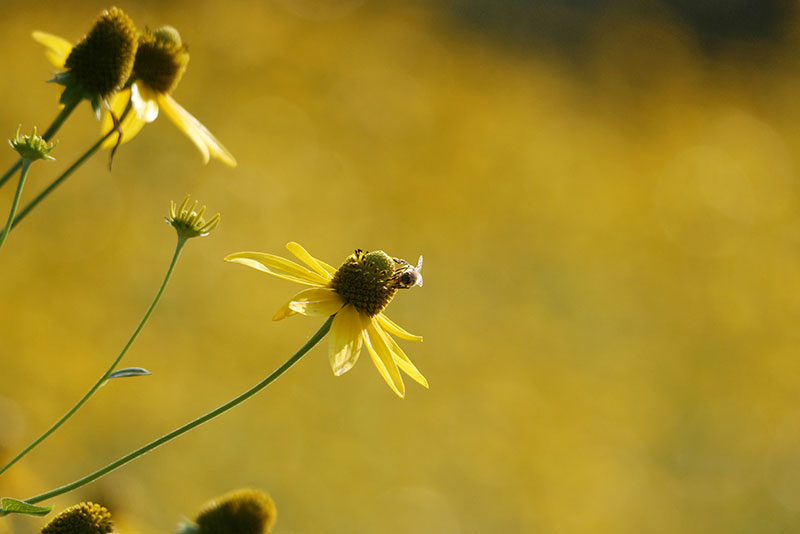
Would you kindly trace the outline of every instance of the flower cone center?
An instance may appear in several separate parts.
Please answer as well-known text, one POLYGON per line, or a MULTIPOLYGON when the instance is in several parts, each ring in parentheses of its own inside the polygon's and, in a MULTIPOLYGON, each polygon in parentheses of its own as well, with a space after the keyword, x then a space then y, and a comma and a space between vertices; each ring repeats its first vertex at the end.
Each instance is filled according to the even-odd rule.
POLYGON ((116 8, 112 8, 101 15, 87 36, 74 47, 65 61, 65 66, 80 86, 90 93, 106 96, 121 88, 129 78, 132 71, 138 43, 137 31, 133 22, 124 12, 116 8))
POLYGON ((134 73, 135 77, 155 92, 163 94, 168 94, 173 91, 178 84, 185 70, 189 60, 188 48, 182 43, 179 33, 172 26, 165 26, 152 32, 145 33, 140 38, 134 66, 134 73))
POLYGON ((367 252, 358 250, 347 259, 334 275, 330 286, 341 295, 346 304, 351 304, 361 313, 373 316, 381 312, 389 303, 397 291, 397 287, 395 283, 395 261, 383 251, 367 252))

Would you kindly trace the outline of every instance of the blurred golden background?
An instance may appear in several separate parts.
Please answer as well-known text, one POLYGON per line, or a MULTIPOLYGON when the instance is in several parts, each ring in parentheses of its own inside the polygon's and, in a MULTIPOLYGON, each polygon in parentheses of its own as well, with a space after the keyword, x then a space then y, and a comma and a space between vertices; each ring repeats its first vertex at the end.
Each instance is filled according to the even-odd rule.
MULTIPOLYGON (((141 28, 172 24, 190 46, 191 63, 174 96, 232 151, 240 166, 204 165, 194 146, 163 116, 119 150, 111 173, 105 151, 85 165, 15 230, 0 253, 0 457, 7 460, 75 402, 117 354, 150 302, 167 267, 176 237, 163 220, 169 200, 191 194, 223 218, 211 237, 189 242, 160 306, 121 365, 147 367, 153 376, 111 382, 69 423, 0 479, 0 496, 30 497, 84 475, 243 391, 280 365, 321 323, 300 317, 274 324, 269 318, 299 287, 221 260, 241 249, 284 254, 283 244, 294 239, 320 258, 336 265, 356 248, 381 249, 412 261, 424 254, 425 287, 397 295, 387 314, 426 342, 401 344, 432 385, 427 391, 408 380, 405 400, 389 391, 366 354, 349 374, 333 378, 324 348, 317 348, 278 382, 239 408, 85 488, 53 500, 57 511, 87 498, 109 506, 122 533, 172 532, 181 516, 193 516, 205 500, 242 486, 270 491, 278 505, 278 533, 559 533, 788 532, 800 530, 800 203, 796 182, 800 143, 800 28, 793 2, 474 0, 370 2, 365 0, 183 1, 118 3, 141 28)), ((54 72, 29 33, 37 28, 77 41, 108 3, 47 1, 3 4, 0 26, 0 133, 46 126, 55 115, 58 87, 44 83, 54 72)), ((24 193, 27 200, 95 141, 99 128, 84 103, 57 136, 56 162, 34 165, 24 193)), ((39 532, 42 518, 3 518, 0 534, 39 532)), ((3 221, 13 195, 13 181, 0 190, 3 221)))

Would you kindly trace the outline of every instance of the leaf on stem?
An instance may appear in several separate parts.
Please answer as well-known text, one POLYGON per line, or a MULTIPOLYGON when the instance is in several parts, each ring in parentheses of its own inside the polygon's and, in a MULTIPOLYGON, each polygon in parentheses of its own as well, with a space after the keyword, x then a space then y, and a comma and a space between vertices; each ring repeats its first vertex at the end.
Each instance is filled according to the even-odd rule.
POLYGON ((147 370, 143 368, 139 367, 128 367, 112 372, 108 377, 109 379, 116 378, 143 376, 152 374, 147 370))
POLYGON ((37 506, 20 500, 4 497, 0 499, 0 516, 4 516, 8 514, 14 513, 38 516, 43 516, 48 514, 52 510, 53 506, 37 506))

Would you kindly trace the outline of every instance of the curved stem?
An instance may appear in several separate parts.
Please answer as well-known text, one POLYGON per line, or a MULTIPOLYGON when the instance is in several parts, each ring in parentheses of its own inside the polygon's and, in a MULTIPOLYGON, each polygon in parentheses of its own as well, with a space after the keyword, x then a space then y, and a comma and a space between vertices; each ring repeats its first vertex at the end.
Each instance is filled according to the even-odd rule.
MULTIPOLYGON (((80 102, 80 99, 75 99, 64 106, 51 124, 42 136, 45 141, 49 141, 55 134, 63 124, 71 113, 77 106, 80 102)), ((22 158, 19 158, 0 178, 0 188, 22 165, 22 158)))
POLYGON ((105 382, 117 366, 140 332, 148 320, 160 299, 173 272, 182 249, 186 241, 185 237, 179 236, 175 251, 173 255, 172 260, 162 283, 149 307, 140 322, 119 354, 106 371, 76 404, 45 432, 37 438, 16 456, 0 469, 0 476, 4 472, 49 436, 81 408, 105 382))
POLYGON ((0 235, 0 249, 3 245, 9 232, 10 232, 24 185, 32 161, 30 160, 23 159, 22 169, 15 194, 9 214, 7 222, 3 231, 0 235))
POLYGON ((152 450, 235 407, 268 386, 296 363, 328 333, 333 319, 332 315, 311 338, 308 342, 277 369, 263 380, 250 389, 224 404, 200 417, 170 432, 98 470, 86 476, 71 483, 25 500, 28 504, 34 504, 71 491, 94 481, 152 450))
MULTIPOLYGON (((93 145, 77 160, 66 170, 23 208, 14 220, 11 226, 12 229, 18 225, 24 217, 76 170, 90 157, 95 153, 110 136, 117 131, 113 128, 104 135, 93 145)), ((120 117, 120 120, 124 119, 131 109, 130 101, 120 117)))

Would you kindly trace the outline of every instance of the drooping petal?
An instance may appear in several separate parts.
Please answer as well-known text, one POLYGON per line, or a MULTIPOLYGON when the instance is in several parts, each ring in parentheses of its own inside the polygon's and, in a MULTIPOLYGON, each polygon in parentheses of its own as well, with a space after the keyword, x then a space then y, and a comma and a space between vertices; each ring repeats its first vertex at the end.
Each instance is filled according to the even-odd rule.
POLYGON ((384 338, 393 354, 395 362, 400 369, 417 382, 427 388, 429 387, 427 380, 419 371, 392 337, 384 332, 384 338))
POLYGON ((395 323, 382 313, 380 313, 375 318, 383 329, 392 334, 402 339, 421 342, 422 342, 424 337, 411 334, 395 323))
POLYGON ((158 94, 158 103, 165 113, 182 132, 189 137, 201 152, 205 163, 213 156, 219 159, 224 163, 232 167, 236 167, 236 160, 224 146, 210 133, 206 127, 181 106, 168 94, 158 94))
POLYGON ((393 391, 402 398, 404 397, 404 385, 391 351, 385 340, 383 332, 376 327, 372 320, 369 321, 363 335, 364 341, 375 365, 381 375, 393 391))
POLYGON ((279 320, 297 313, 313 317, 327 317, 336 313, 344 304, 339 294, 330 289, 324 288, 311 288, 300 292, 289 301, 273 316, 273 320, 279 320))
POLYGON ((334 375, 339 376, 350 370, 355 364, 360 354, 362 346, 362 333, 364 329, 364 324, 358 311, 351 305, 346 305, 335 316, 330 330, 329 353, 329 359, 334 375))
POLYGON ((300 260, 322 276, 330 280, 335 270, 334 268, 322 261, 315 258, 311 255, 299 244, 295 242, 289 242, 286 246, 287 249, 300 260))
POLYGON ((136 115, 141 120, 147 123, 153 122, 157 118, 159 111, 158 98, 158 94, 143 84, 133 83, 130 89, 131 97, 131 102, 136 115))
POLYGON ((271 274, 284 279, 307 285, 327 287, 328 280, 317 274, 289 260, 271 254, 254 252, 238 252, 223 258, 227 261, 243 264, 255 269, 271 274))
POLYGON ((64 69, 65 63, 67 58, 71 52, 73 45, 68 41, 55 35, 35 30, 32 34, 33 39, 47 48, 45 52, 46 56, 55 67, 60 69, 64 69))
MULTIPOLYGON (((138 117, 135 112, 130 112, 121 120, 120 127, 123 133, 122 140, 123 144, 131 140, 143 127, 145 122, 138 117)), ((123 90, 113 95, 110 99, 109 106, 111 110, 118 118, 122 116, 126 107, 131 94, 130 90, 123 90)), ((104 135, 110 131, 113 127, 113 121, 109 113, 105 113, 101 122, 101 133, 104 135)), ((102 148, 109 148, 116 145, 117 139, 117 135, 111 135, 102 144, 102 148)))

